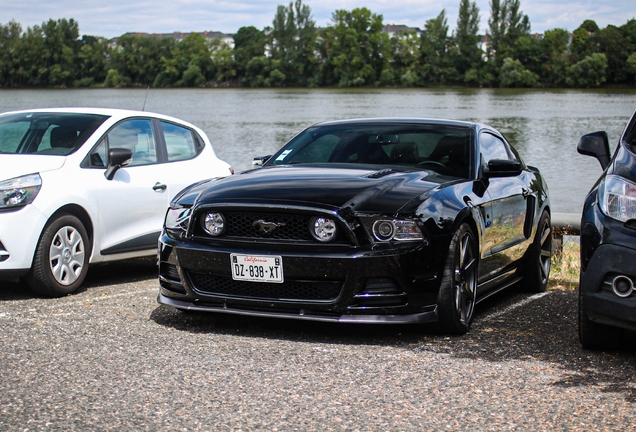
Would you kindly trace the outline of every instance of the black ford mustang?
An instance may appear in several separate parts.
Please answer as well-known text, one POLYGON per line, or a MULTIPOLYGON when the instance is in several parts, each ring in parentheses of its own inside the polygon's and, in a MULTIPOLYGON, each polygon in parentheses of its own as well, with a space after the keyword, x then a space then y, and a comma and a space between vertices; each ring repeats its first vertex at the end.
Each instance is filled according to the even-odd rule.
POLYGON ((517 283, 533 291, 546 290, 551 255, 550 212, 547 186, 536 168, 527 166, 501 134, 486 125, 456 121, 420 119, 363 119, 321 123, 305 129, 273 155, 255 159, 262 167, 222 179, 213 179, 192 185, 176 196, 169 208, 159 246, 160 280, 159 302, 180 309, 313 320, 367 323, 420 323, 437 321, 442 333, 465 334, 472 322, 475 304, 493 293, 517 283))

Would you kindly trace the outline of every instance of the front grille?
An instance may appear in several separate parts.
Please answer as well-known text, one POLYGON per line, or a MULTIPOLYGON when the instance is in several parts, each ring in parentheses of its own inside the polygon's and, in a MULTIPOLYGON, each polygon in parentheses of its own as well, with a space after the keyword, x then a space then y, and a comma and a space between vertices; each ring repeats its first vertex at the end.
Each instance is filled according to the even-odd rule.
MULTIPOLYGON (((225 218, 226 230, 224 234, 214 239, 222 241, 240 240, 255 241, 264 240, 278 242, 311 243, 319 243, 312 235, 310 231, 311 218, 319 214, 249 211, 233 210, 221 211, 225 218), (267 233, 261 228, 268 226, 267 233)), ((206 212, 201 212, 198 217, 198 222, 194 228, 194 235, 203 238, 211 238, 202 227, 206 212)), ((341 245, 350 243, 344 231, 347 227, 338 223, 338 232, 336 238, 328 243, 341 245)))
POLYGON ((274 283, 239 281, 235 281, 231 277, 214 275, 203 273, 189 272, 188 277, 194 290, 203 294, 207 294, 263 300, 279 300, 326 301, 332 301, 338 298, 342 287, 342 282, 338 281, 286 281, 282 283, 274 283))
POLYGON ((284 240, 305 241, 311 241, 312 239, 309 229, 309 224, 311 216, 307 215, 289 214, 274 214, 251 212, 226 212, 228 227, 227 235, 234 237, 284 240), (263 233, 258 231, 254 223, 260 220, 278 224, 278 227, 269 233, 263 233))

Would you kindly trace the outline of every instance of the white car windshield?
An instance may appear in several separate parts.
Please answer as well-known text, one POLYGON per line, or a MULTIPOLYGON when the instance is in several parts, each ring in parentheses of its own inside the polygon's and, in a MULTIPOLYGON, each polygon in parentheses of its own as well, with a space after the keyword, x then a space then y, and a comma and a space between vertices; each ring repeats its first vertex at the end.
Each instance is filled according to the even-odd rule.
POLYGON ((103 115, 72 113, 21 113, 19 114, 9 114, 0 116, 0 153, 21 154, 60 155, 64 156, 73 152, 81 146, 86 140, 108 117, 103 115))

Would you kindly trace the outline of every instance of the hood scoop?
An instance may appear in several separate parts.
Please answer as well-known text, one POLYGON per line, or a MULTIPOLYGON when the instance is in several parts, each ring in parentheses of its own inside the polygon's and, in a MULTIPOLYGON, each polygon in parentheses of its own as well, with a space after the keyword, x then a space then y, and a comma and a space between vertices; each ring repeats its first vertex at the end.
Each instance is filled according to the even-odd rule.
POLYGON ((375 179, 384 177, 391 174, 395 172, 394 170, 390 169, 386 169, 375 172, 374 172, 363 177, 368 178, 375 179))

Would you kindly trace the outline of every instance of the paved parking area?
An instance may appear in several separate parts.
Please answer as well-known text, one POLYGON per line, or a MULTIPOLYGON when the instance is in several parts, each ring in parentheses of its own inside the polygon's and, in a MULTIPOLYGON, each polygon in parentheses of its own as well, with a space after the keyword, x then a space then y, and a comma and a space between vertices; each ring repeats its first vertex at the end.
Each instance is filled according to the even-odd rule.
POLYGON ((576 292, 553 291, 539 297, 507 292, 479 306, 473 329, 464 337, 442 337, 425 328, 405 326, 353 326, 179 312, 156 303, 157 286, 155 264, 149 261, 133 261, 92 267, 86 287, 78 294, 59 299, 38 299, 14 284, 4 285, 0 291, 0 365, 0 430, 355 430, 626 430, 634 427, 636 362, 633 337, 627 338, 622 352, 602 353, 581 350, 576 333, 576 292))

